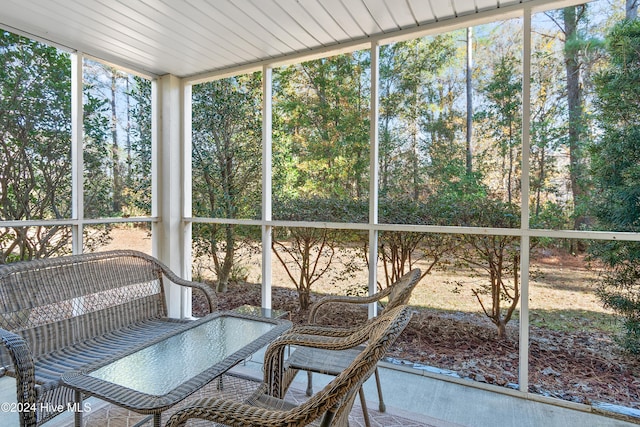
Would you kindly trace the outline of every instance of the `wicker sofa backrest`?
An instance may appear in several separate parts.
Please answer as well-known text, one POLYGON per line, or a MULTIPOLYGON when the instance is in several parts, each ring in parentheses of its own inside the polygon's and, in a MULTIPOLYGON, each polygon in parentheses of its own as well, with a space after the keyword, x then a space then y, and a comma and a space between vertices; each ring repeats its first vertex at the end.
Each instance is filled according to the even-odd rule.
POLYGON ((0 327, 19 334, 27 341, 34 357, 62 348, 73 343, 97 336, 145 319, 161 317, 166 315, 162 270, 155 259, 135 251, 111 251, 13 263, 0 266, 0 327))

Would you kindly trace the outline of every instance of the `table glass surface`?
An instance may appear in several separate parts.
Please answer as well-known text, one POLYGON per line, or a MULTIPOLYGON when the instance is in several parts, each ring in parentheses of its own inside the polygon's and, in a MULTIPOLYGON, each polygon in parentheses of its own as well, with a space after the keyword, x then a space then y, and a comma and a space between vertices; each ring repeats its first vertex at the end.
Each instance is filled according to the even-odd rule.
POLYGON ((216 318, 145 348, 89 373, 89 376, 120 385, 149 395, 164 395, 229 356, 276 327, 273 323, 262 322, 257 320, 223 316, 216 318))
POLYGON ((238 313, 256 316, 275 319, 280 319, 284 318, 289 317, 289 312, 284 310, 262 308, 262 307, 246 304, 235 308, 233 311, 238 313))

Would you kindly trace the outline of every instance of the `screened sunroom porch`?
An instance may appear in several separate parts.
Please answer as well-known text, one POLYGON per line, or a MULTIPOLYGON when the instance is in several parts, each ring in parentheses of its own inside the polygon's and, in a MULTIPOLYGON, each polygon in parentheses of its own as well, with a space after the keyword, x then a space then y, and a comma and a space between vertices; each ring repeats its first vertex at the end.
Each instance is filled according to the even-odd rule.
MULTIPOLYGON (((422 267, 427 270, 436 257, 465 272, 465 280, 438 276, 439 280, 453 283, 437 307, 449 311, 481 311, 472 294, 481 287, 468 253, 450 252, 452 246, 471 246, 491 240, 517 249, 508 273, 517 275, 515 301, 517 349, 515 386, 472 384, 568 406, 564 400, 546 396, 546 390, 531 393, 530 341, 553 310, 586 327, 611 321, 596 309, 598 302, 571 310, 580 287, 559 272, 568 267, 544 264, 560 252, 577 254, 591 243, 640 240, 638 234, 625 228, 594 229, 587 215, 553 213, 578 205, 576 187, 590 192, 586 175, 563 173, 571 168, 570 132, 561 122, 573 119, 564 100, 572 89, 564 76, 556 86, 547 82, 566 73, 561 45, 540 47, 557 36, 563 8, 581 3, 550 1, 503 2, 478 0, 441 2, 342 1, 278 2, 204 2, 111 4, 100 2, 4 2, 0 25, 5 30, 67 51, 71 62, 70 169, 68 173, 68 214, 1 218, 4 230, 65 228, 70 252, 78 253, 88 248, 86 235, 107 225, 136 224, 151 231, 147 250, 185 278, 191 278, 201 257, 198 244, 209 227, 234 225, 240 240, 249 236, 258 248, 244 274, 261 287, 261 306, 272 308, 272 288, 287 280, 287 267, 270 248, 289 243, 280 230, 301 229, 333 230, 356 236, 334 245, 350 257, 355 246, 364 247, 359 258, 380 260, 375 264, 362 261, 356 268, 358 280, 369 285, 369 293, 386 282, 387 248, 395 232, 421 237, 422 267), (108 214, 94 210, 86 194, 94 182, 86 173, 87 100, 82 90, 94 62, 149 81, 149 127, 151 144, 145 170, 151 180, 136 197, 149 199, 144 209, 133 209, 134 202, 108 214), (255 190, 233 209, 201 209, 208 195, 200 146, 212 150, 201 113, 204 100, 213 93, 206 83, 238 77, 245 90, 246 111, 253 111, 251 127, 242 130, 260 143, 246 147, 254 161, 243 159, 255 180, 245 186, 255 190), (292 97, 307 83, 303 74, 340 72, 344 84, 331 97, 353 97, 353 111, 336 102, 326 106, 352 121, 339 126, 312 128, 325 111, 309 113, 307 122, 294 120, 293 102, 302 110, 315 100, 292 97), (455 203, 435 195, 468 190, 459 174, 446 168, 467 168, 466 153, 476 167, 484 161, 485 177, 502 202, 494 213, 500 218, 465 216, 447 209, 455 203), (411 42, 425 38, 432 53, 457 57, 459 61, 416 76, 423 84, 395 80, 389 70, 425 69, 441 60, 425 56, 422 62, 409 60, 422 47, 411 42), (441 215, 396 216, 391 206, 405 194, 422 203, 441 215), (337 208, 321 215, 289 199, 320 197, 325 186, 336 198, 337 208), (437 93, 424 106, 403 101, 407 109, 393 113, 394 93, 424 93, 430 85, 437 93), (555 280, 564 291, 551 306, 540 305, 535 298, 545 299, 555 280), (462 309, 451 301, 453 292, 472 293, 471 302, 462 309), (482 115, 466 114, 468 92, 482 115), (345 61, 297 68, 302 63, 319 64, 338 55, 349 58, 345 61), (471 57, 471 90, 464 86, 467 58, 471 57), (476 37, 474 54, 465 56, 468 37, 476 37), (342 151, 320 151, 321 141, 342 151), (500 98, 491 95, 489 88, 505 88, 500 98), (451 151, 445 142, 456 140, 460 149, 451 151), (498 50, 503 62, 489 63, 498 50), (541 99, 553 89, 556 100, 541 99), (435 53, 437 36, 445 47, 435 53), (555 158, 555 164, 545 163, 544 154, 555 158), (504 142, 489 151, 492 139, 504 142), (467 147, 465 131, 473 127, 467 147), (445 79, 455 68, 458 78, 445 79), (541 281, 539 271, 553 280, 541 281), (455 282, 468 285, 457 290, 455 282), (429 253, 424 247, 442 251, 429 253)), ((596 39, 624 7, 606 2, 591 2, 589 24, 580 29, 596 39)), ((172 317, 191 315, 191 295, 175 291, 167 295, 172 317)), ((483 204, 460 205, 462 210, 489 209, 483 204)), ((580 281, 592 280, 593 273, 578 276, 580 281)), ((573 337, 561 323, 557 329, 573 337)))

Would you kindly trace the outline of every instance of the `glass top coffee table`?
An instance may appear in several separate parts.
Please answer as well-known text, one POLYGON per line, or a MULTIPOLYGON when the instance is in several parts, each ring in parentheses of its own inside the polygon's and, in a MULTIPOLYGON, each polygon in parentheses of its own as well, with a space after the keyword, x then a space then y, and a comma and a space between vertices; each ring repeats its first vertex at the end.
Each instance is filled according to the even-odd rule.
MULTIPOLYGON (((197 320, 186 329, 141 348, 133 350, 127 354, 88 368, 63 374, 62 380, 67 386, 76 390, 77 408, 81 408, 81 393, 94 396, 125 408, 144 414, 153 414, 155 426, 160 426, 160 413, 179 402, 251 355, 272 341, 292 326, 290 321, 285 320, 254 316, 231 312, 217 312, 197 320)), ((78 410, 75 421, 77 426, 81 425, 81 414, 78 410)))

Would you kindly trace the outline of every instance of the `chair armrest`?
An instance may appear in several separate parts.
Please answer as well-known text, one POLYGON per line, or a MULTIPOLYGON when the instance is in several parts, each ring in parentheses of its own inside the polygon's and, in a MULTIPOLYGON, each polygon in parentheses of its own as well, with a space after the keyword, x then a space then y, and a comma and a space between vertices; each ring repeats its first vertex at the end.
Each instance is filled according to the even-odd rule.
POLYGON ((320 349, 335 350, 343 350, 352 348, 361 344, 367 340, 369 336, 369 331, 370 327, 366 328, 360 328, 354 333, 345 337, 337 337, 291 333, 289 332, 284 334, 271 343, 265 354, 265 360, 277 349, 281 347, 294 346, 302 346, 320 349))
POLYGON ((336 303, 361 304, 367 304, 379 301, 390 294, 392 289, 391 287, 388 287, 370 296, 359 297, 361 296, 327 296, 320 299, 311 306, 308 322, 312 324, 316 323, 316 318, 318 310, 324 305, 336 303))
POLYGON ((319 349, 336 350, 344 350, 353 348, 365 342, 369 337, 370 329, 376 324, 372 323, 364 327, 358 328, 357 331, 345 337, 336 337, 293 333, 289 332, 279 337, 268 346, 265 353, 263 369, 264 375, 264 383, 268 385, 267 394, 277 398, 283 398, 295 376, 297 369, 287 367, 285 360, 285 354, 290 346, 301 346, 319 349))
POLYGON ((28 345, 24 339, 20 336, 4 329, 0 328, 0 339, 6 348, 14 365, 17 390, 17 403, 25 409, 19 412, 21 426, 36 426, 36 404, 37 396, 35 380, 35 367, 33 358, 28 345))
POLYGON ((222 398, 204 398, 189 404, 189 407, 180 410, 173 414, 164 427, 184 427, 189 419, 194 418, 216 422, 233 427, 258 426, 265 427, 289 425, 303 425, 299 420, 303 420, 307 415, 296 408, 288 411, 265 409, 236 401, 222 398))
POLYGON ((362 325, 347 328, 327 326, 315 325, 297 325, 288 331, 288 333, 323 336, 330 337, 345 337, 350 335, 357 331, 362 325))

